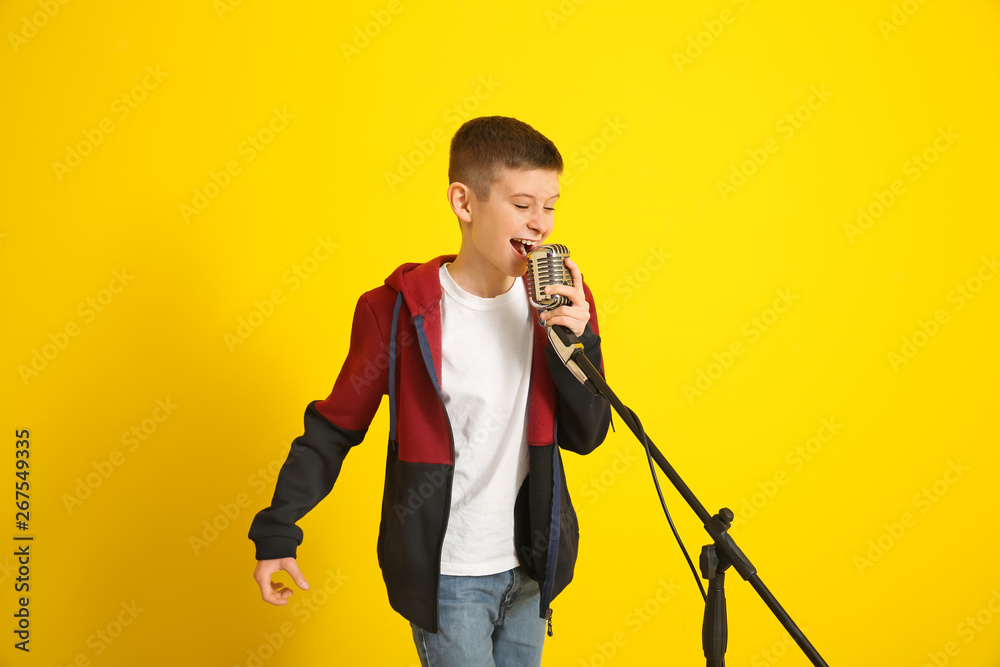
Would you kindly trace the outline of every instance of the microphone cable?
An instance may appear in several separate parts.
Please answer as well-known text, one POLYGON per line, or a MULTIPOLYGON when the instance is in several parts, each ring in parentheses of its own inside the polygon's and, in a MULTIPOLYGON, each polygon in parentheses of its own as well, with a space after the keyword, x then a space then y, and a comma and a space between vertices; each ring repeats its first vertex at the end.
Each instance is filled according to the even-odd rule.
POLYGON ((642 436, 641 441, 645 452, 655 488, 662 508, 677 542, 695 579, 703 598, 707 603, 707 595, 700 576, 693 563, 669 512, 660 486, 646 435, 640 419, 632 409, 623 403, 621 404, 629 413, 634 420, 642 436))
MULTIPOLYGON (((540 310, 550 310, 569 302, 566 298, 560 295, 544 295, 544 287, 554 284, 572 285, 572 278, 564 263, 565 258, 569 258, 569 249, 563 244, 545 244, 534 247, 527 255, 526 287, 531 305, 540 310)), ((692 561, 668 509, 659 482, 647 437, 638 416, 615 396, 598 370, 597 375, 602 378, 596 392, 606 397, 613 406, 612 395, 634 421, 641 436, 641 440, 659 500, 672 532, 696 581, 703 600, 707 601, 707 595, 700 576, 692 561)), ((614 432, 613 420, 611 426, 614 432)))

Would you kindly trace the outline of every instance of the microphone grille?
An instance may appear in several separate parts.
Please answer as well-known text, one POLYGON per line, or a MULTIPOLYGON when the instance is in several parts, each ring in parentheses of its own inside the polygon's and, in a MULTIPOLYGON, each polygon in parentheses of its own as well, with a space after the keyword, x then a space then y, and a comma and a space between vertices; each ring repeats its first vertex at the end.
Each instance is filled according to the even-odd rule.
POLYGON ((528 265, 526 273, 526 284, 529 300, 533 307, 540 310, 549 310, 571 303, 569 299, 561 295, 549 295, 544 293, 545 288, 552 285, 560 284, 569 286, 573 284, 572 276, 565 264, 564 260, 570 256, 568 248, 561 244, 545 244, 536 247, 528 255, 528 265))

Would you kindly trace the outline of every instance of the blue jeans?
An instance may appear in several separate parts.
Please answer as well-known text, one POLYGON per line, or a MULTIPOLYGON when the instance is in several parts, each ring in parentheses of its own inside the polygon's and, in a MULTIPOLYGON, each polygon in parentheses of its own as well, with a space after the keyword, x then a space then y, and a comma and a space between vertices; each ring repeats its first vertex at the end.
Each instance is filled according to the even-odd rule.
POLYGON ((482 576, 459 576, 441 575, 439 594, 439 633, 431 633, 411 623, 414 641, 423 667, 525 667, 540 665, 546 625, 546 621, 539 616, 539 585, 518 568, 506 572, 482 576))

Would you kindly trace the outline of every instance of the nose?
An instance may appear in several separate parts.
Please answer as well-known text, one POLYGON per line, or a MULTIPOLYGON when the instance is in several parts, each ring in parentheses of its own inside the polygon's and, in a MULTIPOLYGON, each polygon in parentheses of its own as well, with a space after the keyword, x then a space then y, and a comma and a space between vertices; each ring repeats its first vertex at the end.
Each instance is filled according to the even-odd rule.
POLYGON ((544 239, 551 230, 549 221, 546 218, 545 211, 538 206, 532 209, 532 214, 529 218, 527 225, 530 230, 544 239))

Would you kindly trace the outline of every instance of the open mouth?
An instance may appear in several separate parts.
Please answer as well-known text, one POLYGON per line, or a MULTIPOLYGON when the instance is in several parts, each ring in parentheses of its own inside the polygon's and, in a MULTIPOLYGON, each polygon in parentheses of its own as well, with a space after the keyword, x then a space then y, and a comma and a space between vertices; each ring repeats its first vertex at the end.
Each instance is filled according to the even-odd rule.
POLYGON ((528 255, 535 246, 535 242, 525 239, 515 238, 510 240, 510 243, 514 250, 521 258, 526 260, 528 255))

